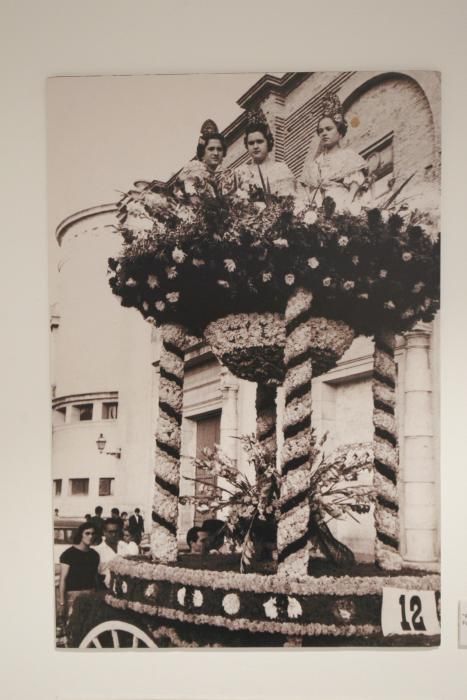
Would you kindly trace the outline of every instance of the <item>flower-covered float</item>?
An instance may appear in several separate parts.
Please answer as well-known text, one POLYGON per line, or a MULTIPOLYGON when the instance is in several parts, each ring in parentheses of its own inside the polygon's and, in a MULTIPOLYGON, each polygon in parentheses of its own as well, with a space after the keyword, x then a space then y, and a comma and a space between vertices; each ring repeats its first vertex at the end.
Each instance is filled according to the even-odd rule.
MULTIPOLYGON (((120 200, 119 229, 124 241, 120 257, 110 260, 110 285, 124 306, 137 308, 146 320, 156 323, 162 336, 151 561, 119 557, 111 563, 111 588, 101 601, 77 600, 75 644, 101 647, 106 634, 111 646, 118 631, 133 646, 245 646, 415 644, 438 644, 437 619, 425 625, 420 601, 433 606, 424 616, 438 618, 439 576, 434 573, 404 569, 399 551, 398 455, 395 416, 396 367, 394 357, 395 335, 411 329, 419 320, 431 322, 439 306, 439 239, 433 240, 417 222, 417 213, 404 216, 375 208, 355 214, 335 211, 334 202, 327 198, 318 210, 306 197, 271 195, 265 190, 247 196, 235 188, 235 173, 221 182, 199 183, 192 192, 181 191, 169 196, 146 184, 120 200), (265 566, 255 566, 253 530, 244 527, 242 556, 218 556, 211 560, 179 558, 177 545, 184 354, 194 336, 207 342, 220 362, 241 378, 257 382, 257 418, 256 449, 263 457, 255 462, 256 486, 246 486, 256 519, 271 522, 276 556, 265 566), (352 554, 336 541, 325 524, 321 482, 334 468, 334 484, 345 482, 348 459, 318 461, 311 417, 311 378, 333 368, 358 334, 374 338, 373 405, 374 440, 363 461, 372 474, 372 491, 344 502, 346 508, 372 510, 375 523, 375 567, 356 566, 352 554), (285 395, 282 450, 276 466, 276 390, 282 384, 285 395), (384 591, 392 591, 401 627, 384 631, 384 591), (334 566, 312 556, 314 535, 329 558, 334 566), (90 631, 82 620, 103 621, 90 631), (268 509, 260 509, 266 492, 268 509)), ((212 470, 223 461, 221 456, 210 455, 212 470)))

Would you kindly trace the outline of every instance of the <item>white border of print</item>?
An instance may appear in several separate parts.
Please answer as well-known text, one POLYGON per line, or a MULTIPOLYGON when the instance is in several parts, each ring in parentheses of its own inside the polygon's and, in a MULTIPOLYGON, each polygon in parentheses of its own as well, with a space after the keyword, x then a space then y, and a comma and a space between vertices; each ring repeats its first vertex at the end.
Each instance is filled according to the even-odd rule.
POLYGON ((457 601, 467 596, 466 512, 464 495, 467 490, 467 475, 464 437, 467 376, 465 369, 467 274, 467 237, 465 233, 465 170, 467 162, 467 93, 464 88, 467 47, 464 36, 467 6, 464 0, 374 2, 370 0, 335 0, 325 3, 238 0, 234 3, 144 0, 134 3, 117 0, 74 3, 61 0, 7 0, 2 4, 1 43, 4 54, 2 77, 2 165, 5 169, 2 216, 2 380, 2 574, 0 578, 2 689, 11 700, 116 700, 121 699, 259 700, 319 698, 339 699, 462 700, 465 696, 467 669, 465 651, 457 647, 457 601), (307 70, 383 68, 441 70, 443 75, 443 264, 442 463, 443 643, 437 650, 372 650, 352 649, 171 651, 148 654, 89 654, 54 651, 51 555, 51 496, 47 477, 50 463, 45 150, 45 80, 49 75, 96 74, 307 70))

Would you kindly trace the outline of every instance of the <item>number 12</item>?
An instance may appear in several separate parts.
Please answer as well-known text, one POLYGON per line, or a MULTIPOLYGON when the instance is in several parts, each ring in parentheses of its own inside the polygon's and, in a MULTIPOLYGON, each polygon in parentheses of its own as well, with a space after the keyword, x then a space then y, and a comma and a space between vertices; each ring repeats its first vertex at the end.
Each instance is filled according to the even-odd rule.
POLYGON ((409 609, 412 614, 411 623, 407 620, 406 611, 406 595, 401 595, 399 599, 399 603, 401 607, 401 615, 402 617, 401 626, 404 631, 411 631, 412 629, 416 631, 426 631, 426 629, 423 618, 421 615, 422 605, 420 597, 417 595, 410 596, 409 609))

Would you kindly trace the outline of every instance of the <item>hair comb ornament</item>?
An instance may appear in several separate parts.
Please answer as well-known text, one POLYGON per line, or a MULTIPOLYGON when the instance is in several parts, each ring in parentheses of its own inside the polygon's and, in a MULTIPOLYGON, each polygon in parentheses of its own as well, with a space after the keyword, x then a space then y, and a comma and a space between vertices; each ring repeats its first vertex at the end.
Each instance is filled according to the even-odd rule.
POLYGON ((332 119, 336 123, 346 123, 343 112, 341 103, 336 93, 329 93, 322 99, 322 118, 327 117, 332 119))
POLYGON ((257 126, 258 127, 263 127, 269 128, 268 122, 262 109, 258 107, 258 109, 247 112, 247 125, 249 128, 257 126))
POLYGON ((206 145, 209 138, 212 134, 218 133, 218 128, 215 122, 211 119, 206 119, 203 123, 201 127, 199 139, 199 145, 206 145))

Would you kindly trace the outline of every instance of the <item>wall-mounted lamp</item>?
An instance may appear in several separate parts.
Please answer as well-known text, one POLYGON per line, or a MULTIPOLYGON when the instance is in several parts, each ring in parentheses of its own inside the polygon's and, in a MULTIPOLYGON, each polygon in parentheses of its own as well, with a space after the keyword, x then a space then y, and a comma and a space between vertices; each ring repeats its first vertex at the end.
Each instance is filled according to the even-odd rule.
MULTIPOLYGON (((103 434, 101 433, 96 441, 96 443, 99 453, 103 454, 107 441, 103 434)), ((105 454, 116 457, 118 459, 122 458, 121 457, 121 448, 117 448, 117 450, 113 452, 105 452, 105 454)))

